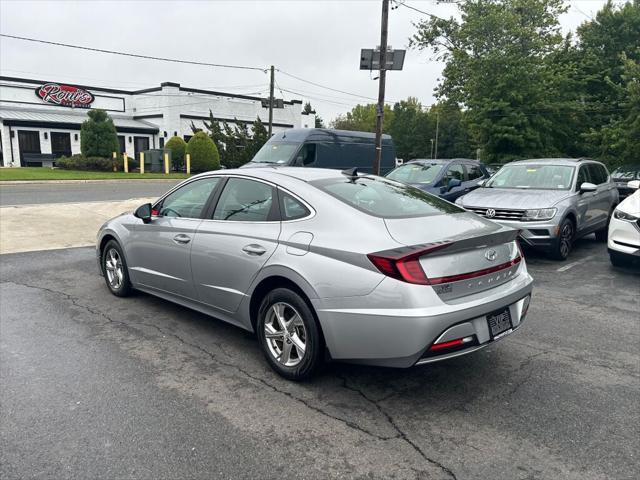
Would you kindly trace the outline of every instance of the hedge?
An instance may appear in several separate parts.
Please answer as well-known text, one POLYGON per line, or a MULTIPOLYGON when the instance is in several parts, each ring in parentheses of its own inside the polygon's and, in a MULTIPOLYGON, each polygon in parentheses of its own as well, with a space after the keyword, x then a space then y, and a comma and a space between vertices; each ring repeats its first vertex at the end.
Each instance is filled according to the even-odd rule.
POLYGON ((220 168, 220 158, 218 150, 214 142, 206 133, 199 131, 194 134, 187 144, 186 153, 191 154, 191 170, 194 172, 202 172, 212 170, 216 170, 220 168))
MULTIPOLYGON (((62 157, 56 160, 56 167, 67 170, 100 171, 114 171, 114 163, 117 171, 123 171, 123 161, 121 156, 116 159, 100 157, 87 157, 77 154, 70 157, 62 157)), ((129 160, 129 169, 133 168, 129 160)))

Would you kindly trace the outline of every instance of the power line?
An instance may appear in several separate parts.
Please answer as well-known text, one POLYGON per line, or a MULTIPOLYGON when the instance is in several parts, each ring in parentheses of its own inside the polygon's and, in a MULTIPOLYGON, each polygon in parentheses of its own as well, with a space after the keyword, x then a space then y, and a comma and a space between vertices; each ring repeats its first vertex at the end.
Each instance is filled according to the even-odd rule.
POLYGON ((126 52, 116 51, 63 43, 12 35, 4 34, 0 34, 1 37, 9 38, 38 43, 46 44, 96 52, 138 58, 176 63, 234 69, 251 70, 259 71, 266 73, 267 69, 259 67, 246 66, 226 64, 220 64, 196 61, 185 60, 137 54, 126 52))
POLYGON ((350 92, 345 91, 326 86, 291 74, 279 69, 276 70, 282 74, 303 82, 328 90, 364 99, 376 101, 376 98, 364 96, 350 92))
POLYGON ((400 6, 407 8, 427 16, 438 19, 442 20, 446 20, 443 18, 433 14, 424 11, 407 4, 406 4, 405 0, 392 0, 392 2, 396 5, 394 9, 399 7, 400 6))

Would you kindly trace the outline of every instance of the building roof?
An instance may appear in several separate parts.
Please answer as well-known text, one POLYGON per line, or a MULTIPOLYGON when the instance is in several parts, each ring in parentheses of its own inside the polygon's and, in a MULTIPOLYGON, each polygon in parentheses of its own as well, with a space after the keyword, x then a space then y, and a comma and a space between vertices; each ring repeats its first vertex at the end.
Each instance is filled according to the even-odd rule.
MULTIPOLYGON (((77 129, 88 118, 87 114, 88 110, 74 109, 70 113, 55 111, 57 112, 45 111, 41 109, 5 109, 4 107, 0 109, 0 120, 7 125, 41 127, 47 127, 51 128, 53 123, 57 128, 66 128, 77 129)), ((135 120, 131 117, 123 116, 110 115, 117 129, 122 132, 158 133, 158 127, 150 123, 140 120, 135 120)))

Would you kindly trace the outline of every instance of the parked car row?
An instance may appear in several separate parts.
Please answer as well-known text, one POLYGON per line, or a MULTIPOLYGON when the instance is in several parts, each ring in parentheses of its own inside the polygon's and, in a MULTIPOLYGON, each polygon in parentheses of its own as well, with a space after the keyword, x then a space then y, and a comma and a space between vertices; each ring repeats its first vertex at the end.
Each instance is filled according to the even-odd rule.
MULTIPOLYGON (((136 289, 197 310, 256 333, 267 363, 283 377, 298 381, 315 373, 327 359, 394 367, 407 367, 430 363, 474 352, 508 336, 522 325, 528 312, 533 283, 518 241, 548 250, 557 258, 566 259, 576 238, 591 232, 604 241, 609 231, 609 251, 614 264, 624 263, 623 255, 640 256, 640 191, 618 205, 618 189, 601 163, 583 159, 541 159, 509 163, 492 176, 475 160, 418 160, 399 166, 386 178, 359 172, 356 164, 365 158, 370 166, 373 137, 351 132, 293 131, 276 134, 247 166, 272 168, 246 168, 209 172, 189 178, 152 203, 106 222, 99 231, 96 251, 99 268, 111 293, 121 298, 136 289), (291 167, 319 167, 349 166, 343 169, 291 167)), ((396 156, 382 152, 390 171, 396 156)))

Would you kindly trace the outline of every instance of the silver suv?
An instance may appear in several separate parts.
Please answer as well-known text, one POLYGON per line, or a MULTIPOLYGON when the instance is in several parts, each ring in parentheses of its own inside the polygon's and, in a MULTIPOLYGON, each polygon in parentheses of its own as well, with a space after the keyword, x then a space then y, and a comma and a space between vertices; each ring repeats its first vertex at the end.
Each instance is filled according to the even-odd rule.
POLYGON ((508 163, 480 188, 458 199, 456 203, 470 211, 503 224, 520 230, 520 237, 524 244, 547 251, 557 260, 564 260, 568 257, 575 239, 594 232, 598 241, 606 241, 609 219, 618 202, 618 192, 605 166, 601 163, 586 159, 534 159, 508 163))

